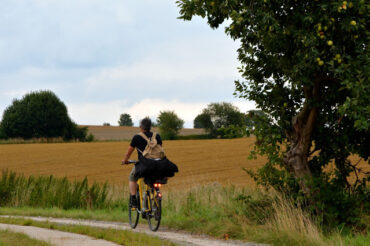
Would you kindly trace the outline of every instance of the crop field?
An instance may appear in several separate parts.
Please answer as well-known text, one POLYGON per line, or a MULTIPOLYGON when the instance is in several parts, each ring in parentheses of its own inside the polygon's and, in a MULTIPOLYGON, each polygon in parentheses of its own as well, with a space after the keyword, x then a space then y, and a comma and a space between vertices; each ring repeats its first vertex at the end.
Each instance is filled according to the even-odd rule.
MULTIPOLYGON (((91 143, 66 143, 32 144, 18 144, 0 145, 0 169, 8 169, 27 175, 48 175, 52 174, 58 177, 66 176, 71 179, 81 179, 87 176, 89 180, 119 184, 127 183, 131 166, 122 166, 120 163, 126 152, 129 142, 93 142, 91 143)), ((247 160, 247 156, 254 143, 254 138, 241 138, 243 139, 223 140, 219 139, 211 140, 188 140, 164 141, 164 147, 168 158, 178 165, 180 172, 170 182, 171 186, 182 187, 213 182, 224 184, 233 183, 239 185, 252 184, 251 179, 241 168, 255 168, 261 166, 264 162, 263 158, 256 160, 247 160)), ((137 159, 136 150, 130 159, 137 159)))
MULTIPOLYGON (((127 140, 131 139, 133 135, 134 135, 140 131, 139 127, 116 126, 86 126, 88 127, 88 131, 94 135, 97 140, 127 140)), ((205 134, 204 129, 193 129, 183 128, 185 129, 181 129, 179 135, 185 136, 189 135, 200 134, 205 134)), ((159 132, 158 128, 154 127, 152 131, 159 132)))
MULTIPOLYGON (((128 175, 132 166, 122 166, 120 163, 126 152, 129 142, 120 142, 65 143, 33 144, 0 144, 0 169, 7 169, 28 175, 54 175, 58 177, 66 176, 70 179, 82 179, 86 176, 91 181, 103 182, 107 181, 112 184, 123 184, 128 182, 128 175)), ((254 169, 263 165, 267 159, 261 157, 256 160, 248 160, 247 157, 254 144, 254 138, 243 138, 239 139, 189 140, 164 141, 164 147, 169 159, 178 165, 180 172, 169 183, 171 187, 182 188, 208 183, 231 184, 253 186, 254 182, 241 168, 254 169)), ((369 166, 364 162, 359 164, 368 170, 369 166)), ((136 150, 130 159, 137 159, 136 150)))

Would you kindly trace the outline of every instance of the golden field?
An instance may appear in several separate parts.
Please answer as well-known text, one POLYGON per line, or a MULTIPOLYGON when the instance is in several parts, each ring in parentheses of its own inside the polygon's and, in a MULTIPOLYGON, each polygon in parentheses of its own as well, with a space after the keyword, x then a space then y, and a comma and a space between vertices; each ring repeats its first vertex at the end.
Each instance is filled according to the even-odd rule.
MULTIPOLYGON (((130 140, 133 136, 139 132, 140 132, 140 128, 138 127, 116 126, 87 126, 88 128, 88 132, 94 135, 97 140, 130 140)), ((179 135, 185 136, 190 135, 201 134, 205 134, 205 133, 204 129, 196 129, 184 128, 180 130, 179 135)), ((159 130, 156 126, 151 129, 155 132, 159 132, 159 130)))
MULTIPOLYGON (((91 143, 60 143, 38 144, 0 144, 0 169, 7 169, 28 175, 54 175, 60 177, 66 176, 71 179, 81 179, 86 176, 91 180, 102 182, 108 181, 113 184, 120 184, 127 183, 131 166, 120 166, 121 161, 124 156, 130 142, 93 142, 91 143)), ((171 187, 187 187, 194 185, 215 182, 223 184, 232 183, 240 185, 251 185, 252 181, 242 168, 255 168, 260 166, 264 163, 264 159, 254 160, 247 160, 248 153, 253 148, 254 138, 243 138, 228 140, 219 139, 211 140, 188 140, 164 141, 164 147, 168 158, 178 165, 180 172, 170 182, 171 187)), ((136 150, 130 159, 137 159, 136 150)))
MULTIPOLYGON (((82 179, 86 176, 91 181, 103 182, 107 181, 112 184, 122 184, 127 183, 129 174, 132 166, 120 165, 121 161, 124 156, 129 145, 129 141, 121 142, 64 143, 16 144, 0 144, 0 169, 8 169, 27 175, 54 175, 58 177, 66 176, 70 179, 82 179)), ((255 138, 243 138, 239 139, 187 140, 164 141, 164 147, 168 158, 178 165, 180 172, 170 182, 170 187, 186 187, 208 183, 231 184, 253 186, 255 182, 242 170, 243 166, 248 169, 255 169, 262 166, 266 161, 264 157, 254 160, 248 160, 247 157, 254 144, 255 138)), ((362 161, 361 166, 368 171, 370 166, 362 161)), ((130 159, 137 159, 136 150, 130 159)), ((357 159, 353 157, 353 162, 357 159)))

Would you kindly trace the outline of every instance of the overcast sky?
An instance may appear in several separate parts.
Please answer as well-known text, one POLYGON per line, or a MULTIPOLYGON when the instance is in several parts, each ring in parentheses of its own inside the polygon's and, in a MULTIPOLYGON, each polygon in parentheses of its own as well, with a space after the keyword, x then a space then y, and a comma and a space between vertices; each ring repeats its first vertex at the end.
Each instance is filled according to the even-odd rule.
POLYGON ((238 44, 225 35, 224 28, 212 30, 203 19, 197 18, 188 23, 176 18, 180 15, 174 0, 12 0, 0 0, 0 115, 15 97, 19 99, 27 92, 39 90, 52 90, 67 106, 71 118, 79 124, 90 124, 101 125, 104 121, 116 126, 120 113, 130 113, 136 125, 141 117, 149 116, 155 119, 159 112, 165 110, 174 110, 186 122, 185 127, 192 127, 194 118, 208 103, 225 101, 233 103, 243 111, 254 108, 254 104, 234 97, 234 80, 241 78, 237 71, 238 64, 236 51, 238 44))

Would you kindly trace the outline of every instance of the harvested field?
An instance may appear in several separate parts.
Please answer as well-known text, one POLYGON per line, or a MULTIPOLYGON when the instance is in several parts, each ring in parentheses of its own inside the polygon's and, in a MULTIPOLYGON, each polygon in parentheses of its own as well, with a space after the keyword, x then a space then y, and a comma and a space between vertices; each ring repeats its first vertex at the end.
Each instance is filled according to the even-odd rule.
MULTIPOLYGON (((130 170, 132 166, 121 166, 120 164, 130 142, 103 142, 81 143, 19 144, 0 144, 0 169, 8 169, 27 175, 54 175, 58 177, 66 176, 71 179, 82 179, 86 176, 92 181, 103 182, 107 181, 112 184, 120 184, 127 183, 130 170)), ((267 159, 261 157, 256 160, 247 160, 248 153, 253 147, 255 138, 243 138, 239 139, 187 140, 164 141, 164 148, 169 158, 179 166, 180 172, 170 181, 171 187, 188 187, 208 183, 232 184, 253 186, 254 182, 241 168, 255 169, 263 165, 267 159)), ((363 161, 360 166, 369 172, 369 166, 363 161)), ((136 151, 130 159, 137 159, 136 151)), ((353 157, 354 162, 359 158, 353 157)))
MULTIPOLYGON (((102 182, 108 181, 113 184, 122 184, 127 182, 131 166, 121 166, 120 164, 130 142, 93 142, 91 143, 65 143, 43 144, 20 144, 0 145, 0 169, 7 169, 28 175, 48 175, 52 174, 59 177, 66 176, 71 179, 81 179, 86 176, 91 180, 102 182)), ((254 139, 250 138, 228 140, 194 140, 164 141, 164 147, 169 158, 179 166, 180 172, 170 182, 171 186, 182 187, 213 182, 225 184, 232 183, 239 185, 252 185, 250 177, 240 168, 255 168, 260 166, 264 163, 264 159, 254 160, 247 160, 248 151, 253 147, 254 139)), ((135 151, 131 159, 136 159, 137 155, 135 151)))
MULTIPOLYGON (((136 134, 140 131, 139 127, 114 126, 86 126, 88 127, 88 131, 94 135, 97 140, 129 140, 136 134)), ((179 134, 180 135, 184 136, 198 134, 203 134, 205 133, 204 129, 191 129, 186 128, 181 130, 179 134)), ((159 132, 158 128, 154 127, 151 131, 159 132)))

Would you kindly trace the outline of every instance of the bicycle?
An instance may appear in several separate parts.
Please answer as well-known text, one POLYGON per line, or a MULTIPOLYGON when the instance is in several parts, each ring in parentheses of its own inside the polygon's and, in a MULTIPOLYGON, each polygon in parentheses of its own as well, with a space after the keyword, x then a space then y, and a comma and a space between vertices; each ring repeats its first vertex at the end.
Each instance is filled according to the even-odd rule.
MULTIPOLYGON (((166 180, 162 180, 148 181, 143 178, 139 178, 137 184, 138 182, 138 188, 136 194, 136 199, 138 203, 136 208, 132 208, 131 195, 130 198, 128 210, 129 216, 129 223, 132 229, 135 229, 138 223, 140 215, 141 215, 143 219, 147 219, 149 227, 152 231, 157 231, 159 227, 161 219, 162 205, 162 195, 160 191, 160 188, 162 184, 166 183, 166 180)), ((137 161, 130 160, 129 163, 134 165, 137 161)))

